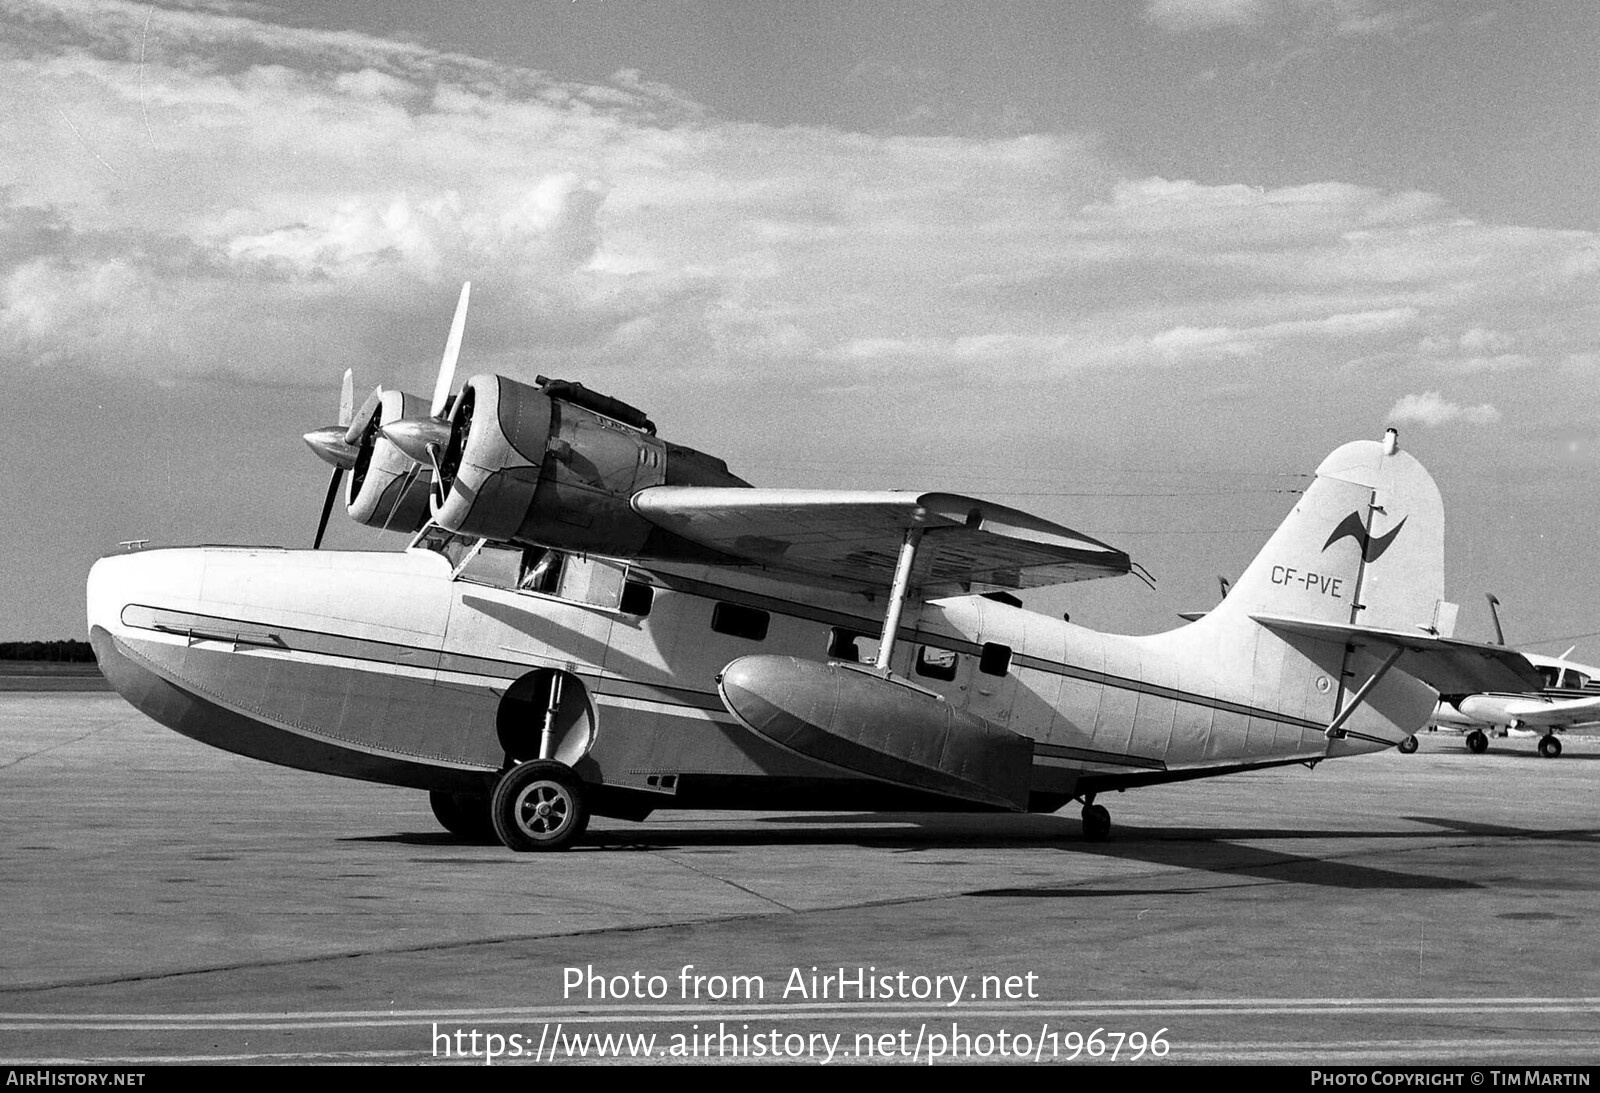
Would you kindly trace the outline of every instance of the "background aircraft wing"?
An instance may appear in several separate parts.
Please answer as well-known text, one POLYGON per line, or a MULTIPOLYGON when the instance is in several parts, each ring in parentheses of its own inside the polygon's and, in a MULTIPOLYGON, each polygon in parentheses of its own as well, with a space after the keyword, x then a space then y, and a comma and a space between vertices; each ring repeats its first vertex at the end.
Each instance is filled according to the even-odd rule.
POLYGON ((1020 511, 978 499, 951 494, 898 491, 839 491, 660 486, 639 491, 632 500, 633 509, 662 529, 743 561, 815 579, 819 584, 876 591, 889 589, 906 529, 920 524, 924 529, 911 584, 924 597, 976 590, 985 587, 1021 589, 1126 574, 1133 564, 1125 553, 1067 528, 1020 511))
POLYGON ((1254 620, 1275 631, 1326 640, 1347 642, 1358 647, 1366 647, 1381 657, 1398 647, 1404 651, 1397 667, 1445 695, 1490 691, 1537 691, 1543 682, 1528 660, 1518 652, 1501 646, 1476 643, 1422 634, 1277 616, 1253 615, 1254 620))

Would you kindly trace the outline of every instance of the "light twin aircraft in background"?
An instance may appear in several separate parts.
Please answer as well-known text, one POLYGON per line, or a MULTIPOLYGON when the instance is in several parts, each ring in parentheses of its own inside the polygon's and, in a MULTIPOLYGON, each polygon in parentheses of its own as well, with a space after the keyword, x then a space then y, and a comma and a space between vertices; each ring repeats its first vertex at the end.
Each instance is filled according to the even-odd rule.
POLYGON ((580 838, 591 815, 639 820, 657 809, 970 810, 1053 812, 1076 800, 1089 840, 1108 837, 1111 817, 1098 798, 1118 790, 1390 749, 1426 722, 1440 694, 1528 689, 1540 679, 1516 651, 1451 639, 1452 606, 1442 603, 1443 507, 1431 476, 1388 435, 1338 448, 1216 610, 1170 633, 1139 637, 1100 633, 1023 608, 1016 590, 1131 573, 1126 553, 1049 521, 977 498, 937 492, 755 489, 710 455, 664 440, 640 410, 571 382, 476 375, 451 395, 468 300, 464 287, 432 401, 381 388, 355 410, 347 383, 338 424, 306 438, 336 468, 317 541, 344 473, 347 511, 361 523, 416 532, 405 551, 369 552, 223 547, 148 550, 98 561, 88 579, 89 632, 104 674, 128 700, 157 721, 214 746, 282 765, 427 790, 440 823, 464 838, 496 837, 514 850, 556 850, 580 838))
MULTIPOLYGON (((1468 750, 1481 754, 1488 749, 1490 732, 1506 736, 1510 731, 1526 729, 1539 732, 1538 752, 1548 758, 1559 757, 1563 749, 1557 733, 1600 729, 1600 669, 1567 659, 1574 650, 1570 648, 1558 658, 1531 653, 1524 654, 1541 678, 1541 687, 1530 693, 1506 691, 1442 695, 1432 721, 1433 727, 1463 732, 1468 750)), ((1491 593, 1487 596, 1498 645, 1506 645, 1498 613, 1499 602, 1491 593)), ((1414 737, 1409 748, 1402 744, 1402 750, 1415 751, 1414 737)))

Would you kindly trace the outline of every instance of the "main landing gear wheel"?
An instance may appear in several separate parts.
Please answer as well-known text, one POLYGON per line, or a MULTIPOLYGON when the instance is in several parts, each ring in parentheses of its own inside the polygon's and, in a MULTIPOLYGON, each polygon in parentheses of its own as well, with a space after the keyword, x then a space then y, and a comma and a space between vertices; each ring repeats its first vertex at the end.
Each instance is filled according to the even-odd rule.
POLYGON ((1488 750, 1488 737, 1481 730, 1474 730, 1466 736, 1466 746, 1470 753, 1481 754, 1488 750))
POLYGON ((490 812, 490 797, 486 794, 464 793, 435 790, 429 792, 429 801, 436 819, 449 833, 473 842, 494 842, 497 838, 490 812))
POLYGON ((1108 810, 1102 806, 1094 804, 1086 804, 1082 811, 1083 834, 1086 840, 1092 842, 1104 842, 1110 837, 1111 822, 1108 810))
POLYGON ((1561 756, 1562 746, 1558 738, 1552 734, 1545 734, 1538 743, 1538 750, 1541 756, 1548 758, 1555 758, 1561 756))
POLYGON ((1397 750, 1403 754, 1410 754, 1415 753, 1418 749, 1419 743, 1415 735, 1409 735, 1397 744, 1397 750))
POLYGON ((569 766, 554 760, 533 760, 510 768, 501 777, 495 788, 490 809, 495 833, 503 844, 516 852, 563 850, 581 836, 587 826, 589 815, 581 782, 569 766))

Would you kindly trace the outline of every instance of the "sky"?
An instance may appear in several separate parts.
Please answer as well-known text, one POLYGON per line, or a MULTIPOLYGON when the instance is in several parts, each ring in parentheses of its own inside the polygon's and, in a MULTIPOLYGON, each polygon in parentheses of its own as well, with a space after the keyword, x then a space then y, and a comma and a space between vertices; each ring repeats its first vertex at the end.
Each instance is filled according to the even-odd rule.
MULTIPOLYGON (((1215 601, 1217 576, 1241 572, 1329 450, 1392 425, 1440 484, 1446 507, 1446 596, 1462 604, 1458 637, 1491 638, 1484 593, 1498 595, 1512 643, 1600 663, 1600 576, 1594 540, 1600 461, 1600 8, 1583 0, 1131 0, 1093 4, 568 0, 118 3, 0 0, 0 375, 11 404, 0 437, 7 531, 0 539, 0 641, 84 636, 83 580, 92 561, 130 540, 310 545, 328 475, 299 435, 337 419, 339 376, 429 394, 461 281, 474 282, 460 374, 559 375, 644 407, 668 439, 714 453, 760 486, 950 489, 1025 508, 1128 551, 1157 584, 1122 578, 1029 593, 1029 604, 1108 631, 1152 633, 1215 601)), ((335 515, 329 547, 396 550, 404 543, 335 515)))

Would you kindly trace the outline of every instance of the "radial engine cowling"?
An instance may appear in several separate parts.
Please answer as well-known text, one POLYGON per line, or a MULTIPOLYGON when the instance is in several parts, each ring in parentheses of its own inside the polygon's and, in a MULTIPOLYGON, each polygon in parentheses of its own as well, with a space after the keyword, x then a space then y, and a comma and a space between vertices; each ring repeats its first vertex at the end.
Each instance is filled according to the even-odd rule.
POLYGON ((564 381, 545 381, 537 388, 497 375, 478 375, 468 381, 452 409, 450 443, 441 460, 442 502, 435 497, 432 516, 441 526, 466 536, 631 556, 653 552, 647 544, 660 545, 662 533, 632 510, 630 500, 639 490, 658 485, 746 486, 719 460, 660 439, 642 413, 625 404, 564 381))
POLYGON ((429 518, 429 499, 432 471, 419 468, 379 431, 383 426, 410 416, 426 415, 428 407, 424 399, 396 390, 381 390, 370 396, 354 417, 345 439, 359 448, 348 482, 346 497, 348 515, 363 525, 388 530, 414 532, 429 518))

